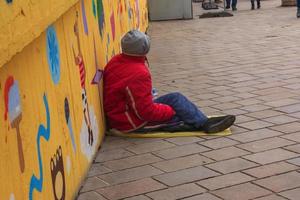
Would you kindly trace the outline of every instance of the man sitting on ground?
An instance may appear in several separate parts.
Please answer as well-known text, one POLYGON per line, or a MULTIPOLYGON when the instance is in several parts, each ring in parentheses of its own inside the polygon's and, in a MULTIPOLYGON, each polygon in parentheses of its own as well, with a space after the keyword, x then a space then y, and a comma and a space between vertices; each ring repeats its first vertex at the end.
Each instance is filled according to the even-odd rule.
POLYGON ((106 66, 104 72, 104 110, 106 114, 109 128, 129 133, 130 132, 165 131, 175 132, 173 131, 203 131, 207 133, 213 133, 220 132, 230 127, 235 122, 235 116, 231 115, 208 118, 191 102, 184 96, 177 92, 164 95, 156 99, 153 99, 152 92, 152 85, 151 76, 147 64, 146 54, 150 51, 150 38, 145 34, 137 30, 131 30, 121 40, 122 53, 113 57, 106 66))

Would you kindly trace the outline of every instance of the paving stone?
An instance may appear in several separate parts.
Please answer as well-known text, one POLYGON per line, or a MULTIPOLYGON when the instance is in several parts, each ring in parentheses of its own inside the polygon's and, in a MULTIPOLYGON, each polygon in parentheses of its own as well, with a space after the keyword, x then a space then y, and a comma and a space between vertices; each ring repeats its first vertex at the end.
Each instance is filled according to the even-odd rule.
POLYGON ((123 149, 116 149, 114 150, 104 152, 106 153, 102 152, 99 152, 95 160, 95 162, 102 162, 111 160, 118 159, 131 156, 134 155, 134 154, 127 151, 123 149))
POLYGON ((217 161, 224 160, 232 158, 238 157, 249 154, 249 152, 235 147, 227 147, 225 148, 209 151, 201 154, 209 158, 213 159, 217 161))
POLYGON ((84 182, 83 186, 81 190, 81 192, 85 192, 94 190, 98 188, 104 187, 108 185, 109 184, 100 179, 96 177, 90 177, 92 178, 87 178, 84 182))
POLYGON ((105 138, 105 139, 101 145, 100 153, 101 152, 111 150, 122 148, 128 147, 129 146, 133 144, 133 143, 130 142, 124 139, 119 139, 119 138, 117 139, 113 137, 108 137, 110 136, 106 137, 105 138))
POLYGON ((226 187, 243 183, 248 182, 253 180, 254 178, 239 172, 235 172, 237 173, 232 173, 224 175, 206 179, 198 182, 196 183, 198 184, 209 190, 214 190, 226 187))
MULTIPOLYGON (((241 133, 249 132, 250 131, 244 128, 242 128, 234 125, 230 127, 231 132, 235 134, 234 135, 241 133)), ((212 137, 210 137, 205 138, 208 139, 212 137)))
POLYGON ((103 164, 97 163, 93 163, 90 169, 89 170, 88 175, 86 176, 90 177, 99 175, 112 172, 113 171, 103 166, 103 164))
POLYGON ((145 165, 157 162, 162 160, 162 159, 158 157, 151 154, 143 154, 141 155, 131 156, 131 157, 115 160, 104 162, 103 165, 108 168, 115 171, 139 166, 145 165))
POLYGON ((208 193, 204 193, 204 194, 197 195, 192 197, 186 198, 183 199, 185 200, 223 200, 213 195, 208 193))
POLYGON ((277 125, 282 124, 293 122, 294 122, 300 119, 298 119, 291 117, 283 115, 278 115, 280 116, 276 116, 268 118, 263 119, 263 120, 277 125))
POLYGON ((174 200, 179 199, 190 196, 202 193, 206 191, 206 190, 199 186, 193 183, 189 183, 191 184, 186 184, 158 191, 149 193, 146 195, 152 198, 150 199, 157 200, 174 200))
POLYGON ((222 137, 223 138, 218 138, 207 141, 202 142, 198 143, 204 146, 208 147, 212 149, 217 149, 225 147, 232 146, 238 144, 239 144, 239 142, 232 140, 228 138, 222 137))
POLYGON ((253 121, 255 120, 255 118, 249 117, 245 115, 238 115, 236 118, 235 124, 237 124, 237 125, 241 123, 253 121))
POLYGON ((287 200, 285 198, 275 195, 269 195, 264 197, 258 198, 254 199, 256 200, 287 200))
POLYGON ((280 147, 287 146, 293 144, 294 144, 294 142, 284 139, 277 137, 272 137, 274 138, 270 138, 257 141, 252 142, 239 145, 237 145, 237 147, 244 149, 248 151, 255 152, 259 152, 280 147))
POLYGON ((242 100, 240 98, 232 96, 223 96, 225 97, 221 97, 215 98, 216 101, 224 103, 229 102, 237 101, 242 100))
POLYGON ((246 156, 244 156, 244 158, 260 164, 266 164, 279 161, 286 160, 292 158, 297 157, 298 154, 282 149, 273 149, 275 150, 271 150, 254 154, 246 156))
POLYGON ((285 147, 283 148, 291 151, 292 151, 296 153, 299 153, 300 155, 300 144, 297 144, 293 145, 285 147))
POLYGON ((257 105, 252 105, 241 107, 241 109, 251 112, 255 112, 269 109, 271 107, 259 104, 255 104, 257 105))
POLYGON ((241 105, 234 103, 219 103, 221 104, 213 105, 212 107, 217 109, 224 110, 232 109, 236 108, 241 107, 241 105))
POLYGON ((250 98, 243 100, 235 102, 244 106, 252 105, 264 102, 255 98, 250 98))
POLYGON ((300 131, 300 123, 298 122, 294 122, 290 123, 282 125, 275 126, 271 127, 271 129, 279 131, 285 133, 291 133, 300 131))
POLYGON ((175 138, 171 138, 165 139, 169 142, 173 143, 177 145, 183 145, 195 143, 201 141, 203 141, 203 139, 198 137, 179 137, 175 138))
POLYGON ((246 183, 244 184, 238 185, 222 189, 211 192, 216 195, 225 200, 245 200, 252 199, 270 194, 271 194, 271 192, 263 188, 250 183, 246 183))
POLYGON ((187 144, 189 145, 184 145, 178 146, 171 148, 154 152, 152 153, 164 159, 170 159, 185 156, 202 152, 210 150, 209 148, 196 144, 187 144))
POLYGON ((258 119, 261 119, 270 117, 277 116, 282 114, 282 112, 271 110, 262 110, 264 111, 252 112, 248 114, 246 114, 247 116, 254 117, 258 119))
POLYGON ((300 110, 300 104, 295 104, 293 105, 285 106, 277 108, 276 110, 286 113, 288 113, 299 112, 300 110))
POLYGON ((148 197, 143 195, 138 195, 138 196, 126 198, 123 200, 152 200, 148 197))
POLYGON ((278 107, 285 106, 293 104, 299 103, 299 101, 294 99, 286 98, 288 99, 283 99, 269 102, 263 103, 266 105, 274 107, 278 107))
POLYGON ((297 188, 295 189, 283 192, 282 192, 279 194, 289 199, 290 200, 299 200, 300 194, 300 188, 297 188))
POLYGON ((287 134, 283 135, 282 138, 288 139, 296 142, 300 142, 300 137, 298 131, 297 133, 287 134))
POLYGON ((254 97, 258 96, 257 95, 250 93, 245 92, 243 93, 237 93, 233 95, 235 96, 246 99, 254 97))
POLYGON ((289 172, 289 173, 273 176, 263 179, 254 182, 257 184, 275 192, 280 192, 286 190, 293 189, 299 187, 300 187, 300 174, 297 172, 289 172))
MULTIPOLYGON (((236 108, 235 109, 231 109, 225 110, 222 111, 222 114, 233 115, 237 115, 235 116, 239 115, 242 115, 248 113, 247 111, 236 108)), ((238 118, 239 120, 239 117, 238 118)))
POLYGON ((261 166, 243 171, 243 172, 255 177, 259 178, 263 178, 279 174, 284 173, 298 169, 297 168, 297 167, 291 164, 284 162, 277 162, 279 163, 274 163, 266 165, 261 166))
POLYGON ((107 183, 111 185, 114 185, 127 182, 145 178, 160 174, 163 172, 151 166, 146 165, 146 166, 139 167, 127 169, 125 170, 114 172, 111 173, 98 176, 100 179, 107 183))
POLYGON ((250 131, 238 134, 235 134, 228 136, 230 138, 244 143, 254 141, 272 137, 282 135, 283 133, 276 131, 268 129, 260 129, 258 130, 250 131))
POLYGON ((152 164, 152 166, 156 167, 157 168, 166 172, 171 172, 193 167, 198 166, 212 162, 212 160, 203 156, 197 154, 195 155, 187 156, 174 159, 170 160, 163 161, 152 164))
POLYGON ((247 129, 252 130, 254 130, 268 127, 273 125, 272 123, 266 122, 259 120, 253 120, 255 121, 246 122, 238 125, 240 126, 247 129))
POLYGON ((128 141, 132 143, 134 144, 132 145, 135 145, 149 143, 161 141, 163 141, 163 138, 126 138, 127 140, 128 141))
POLYGON ((287 161, 287 162, 295 165, 300 166, 300 157, 299 157, 292 159, 287 161))
POLYGON ((82 193, 78 196, 77 200, 106 200, 104 197, 97 193, 93 191, 90 192, 82 193))
POLYGON ((300 119, 300 112, 297 112, 293 113, 287 115, 293 117, 300 119))
POLYGON ((128 150, 132 152, 137 154, 141 154, 150 152, 155 151, 172 147, 176 146, 175 145, 171 143, 164 141, 155 141, 155 142, 139 144, 135 145, 132 145, 126 148, 128 150))
POLYGON ((161 174, 163 175, 154 176, 154 179, 158 180, 158 181, 163 183, 169 186, 174 186, 187 183, 196 181, 219 175, 219 173, 217 173, 209 169, 202 166, 198 166, 198 167, 191 168, 178 171, 174 172, 167 173, 161 174))
POLYGON ((254 163, 241 158, 235 158, 229 160, 221 161, 214 163, 206 165, 206 167, 222 173, 225 174, 233 172, 239 171, 257 166, 258 165, 254 163))
POLYGON ((136 196, 142 194, 162 189, 164 189, 166 186, 150 178, 146 178, 144 179, 127 183, 119 184, 121 185, 112 186, 96 190, 96 192, 100 193, 101 194, 105 197, 111 200, 115 200, 122 199, 128 197, 136 196))

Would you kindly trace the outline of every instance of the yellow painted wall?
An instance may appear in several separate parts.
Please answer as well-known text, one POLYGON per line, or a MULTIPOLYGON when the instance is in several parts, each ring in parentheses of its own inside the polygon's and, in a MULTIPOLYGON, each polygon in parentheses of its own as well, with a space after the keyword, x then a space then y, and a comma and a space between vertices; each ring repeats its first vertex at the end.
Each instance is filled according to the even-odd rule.
MULTIPOLYGON (((103 138, 105 129, 102 106, 102 87, 90 84, 97 69, 102 69, 106 62, 115 54, 120 53, 120 37, 130 29, 135 28, 145 31, 148 26, 146 0, 80 0, 60 17, 19 53, 12 57, 10 61, 0 66, 0 156, 1 160, 0 169, 0 200, 36 199, 70 199, 74 198, 79 187, 103 138), (86 78, 81 80, 80 65, 80 58, 84 62, 86 78), (73 26, 78 32, 81 53, 80 55, 78 41, 73 26), (103 4, 103 16, 101 6, 103 4), (84 25, 86 20, 86 29, 84 25)), ((26 24, 18 24, 18 26, 26 26, 26 24)), ((35 1, 26 0, 27 3, 35 1)), ((4 33, 2 28, 0 35, 4 33)), ((12 7, 15 2, 8 6, 12 7)))

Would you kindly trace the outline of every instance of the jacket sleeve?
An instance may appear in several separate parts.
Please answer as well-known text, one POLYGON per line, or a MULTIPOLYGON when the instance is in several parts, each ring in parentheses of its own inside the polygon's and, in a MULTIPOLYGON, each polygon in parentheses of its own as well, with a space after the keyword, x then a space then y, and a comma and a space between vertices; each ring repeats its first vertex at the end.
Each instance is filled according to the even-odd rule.
POLYGON ((152 83, 150 74, 146 73, 142 73, 137 77, 129 83, 129 84, 126 88, 126 92, 128 105, 135 113, 139 118, 145 121, 154 122, 160 122, 169 120, 175 115, 175 111, 168 105, 153 102, 152 92, 152 83))

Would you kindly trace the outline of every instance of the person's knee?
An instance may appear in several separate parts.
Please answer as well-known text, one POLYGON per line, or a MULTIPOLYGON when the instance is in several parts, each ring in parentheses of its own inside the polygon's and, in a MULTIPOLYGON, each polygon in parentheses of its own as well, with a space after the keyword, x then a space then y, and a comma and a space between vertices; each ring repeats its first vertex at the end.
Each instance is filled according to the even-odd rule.
POLYGON ((184 95, 183 95, 179 92, 173 92, 168 94, 170 94, 170 96, 175 97, 184 97, 184 95))

